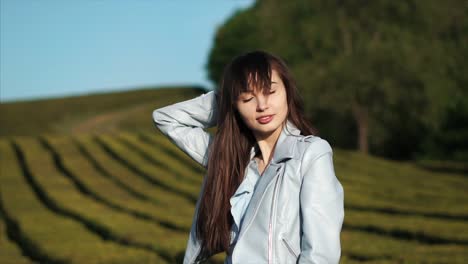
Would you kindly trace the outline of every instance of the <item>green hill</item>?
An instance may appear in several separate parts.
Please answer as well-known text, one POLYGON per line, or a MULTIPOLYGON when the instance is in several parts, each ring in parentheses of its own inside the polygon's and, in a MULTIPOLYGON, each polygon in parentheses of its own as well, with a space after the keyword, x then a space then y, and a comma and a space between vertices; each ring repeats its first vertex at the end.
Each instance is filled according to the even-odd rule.
POLYGON ((151 129, 155 126, 150 123, 151 111, 160 106, 195 96, 205 91, 199 87, 161 87, 117 92, 100 93, 60 98, 23 101, 4 103, 0 103, 0 138, 12 135, 37 135, 41 133, 72 134, 77 133, 115 131, 121 129, 151 129))
MULTIPOLYGON (((2 104, 2 137, 0 143, 0 263, 180 263, 183 257, 197 197, 205 171, 161 134, 151 123, 151 113, 155 108, 201 94, 200 89, 172 89, 146 90, 6 104, 2 104)), ((335 171, 345 190, 345 219, 342 234, 342 263, 465 263, 468 258, 468 183, 466 175, 425 170, 410 162, 396 162, 344 150, 334 147, 335 171)), ((226 255, 220 253, 212 258, 213 262, 221 263, 226 255)))

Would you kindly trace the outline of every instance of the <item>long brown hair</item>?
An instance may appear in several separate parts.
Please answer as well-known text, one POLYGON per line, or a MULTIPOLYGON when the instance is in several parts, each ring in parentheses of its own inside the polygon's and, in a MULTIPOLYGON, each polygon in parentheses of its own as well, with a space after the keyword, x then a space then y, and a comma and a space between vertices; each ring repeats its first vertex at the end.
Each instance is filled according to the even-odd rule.
POLYGON ((201 248, 197 260, 205 260, 215 254, 228 250, 230 241, 230 233, 233 220, 230 210, 230 199, 244 178, 245 169, 249 162, 251 149, 256 143, 253 134, 242 120, 236 106, 236 102, 239 95, 250 87, 259 87, 264 92, 269 91, 271 83, 271 77, 272 69, 275 69, 282 80, 286 89, 288 112, 285 122, 289 119, 304 135, 315 134, 315 130, 305 118, 303 104, 297 90, 296 85, 284 61, 277 57, 264 51, 256 50, 236 57, 225 67, 221 81, 221 88, 218 92, 217 100, 218 110, 217 132, 210 146, 205 186, 203 190, 198 212, 196 230, 197 238, 201 240, 201 248))

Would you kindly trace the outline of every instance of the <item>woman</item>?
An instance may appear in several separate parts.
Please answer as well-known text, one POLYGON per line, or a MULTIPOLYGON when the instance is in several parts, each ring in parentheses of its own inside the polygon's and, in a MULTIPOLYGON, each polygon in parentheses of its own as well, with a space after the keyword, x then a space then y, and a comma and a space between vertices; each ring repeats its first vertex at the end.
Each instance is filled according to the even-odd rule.
POLYGON ((302 102, 286 64, 279 58, 263 51, 253 51, 234 58, 224 69, 220 91, 212 91, 192 99, 154 110, 153 117, 156 127, 180 148, 207 169, 196 206, 183 263, 198 263, 224 250, 227 254, 226 263, 338 263, 341 255, 340 234, 344 217, 344 191, 334 172, 331 146, 326 140, 314 135, 314 130, 305 119, 302 102), (214 137, 204 130, 215 125, 218 129, 214 137))

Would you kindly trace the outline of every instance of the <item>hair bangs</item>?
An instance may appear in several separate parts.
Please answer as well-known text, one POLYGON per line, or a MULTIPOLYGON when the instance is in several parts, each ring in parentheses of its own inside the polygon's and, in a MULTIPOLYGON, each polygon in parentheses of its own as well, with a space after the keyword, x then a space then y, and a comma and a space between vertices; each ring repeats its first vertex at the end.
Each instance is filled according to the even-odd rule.
POLYGON ((237 69, 234 80, 232 88, 232 95, 233 103, 235 103, 239 96, 243 93, 256 92, 260 91, 266 94, 271 88, 271 82, 272 68, 270 63, 266 57, 262 56, 255 56, 254 58, 250 57, 244 58, 240 58, 237 62, 237 69))

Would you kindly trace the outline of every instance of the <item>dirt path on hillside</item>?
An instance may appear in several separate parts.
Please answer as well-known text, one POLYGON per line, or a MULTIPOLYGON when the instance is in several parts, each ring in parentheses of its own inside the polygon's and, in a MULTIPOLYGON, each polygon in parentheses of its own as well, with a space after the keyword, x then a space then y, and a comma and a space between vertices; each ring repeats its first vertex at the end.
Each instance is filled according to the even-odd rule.
POLYGON ((74 134, 93 132, 105 132, 116 131, 121 120, 127 119, 129 115, 141 111, 148 106, 144 104, 135 107, 127 108, 121 110, 103 113, 90 118, 78 123, 71 128, 70 132, 74 134))

